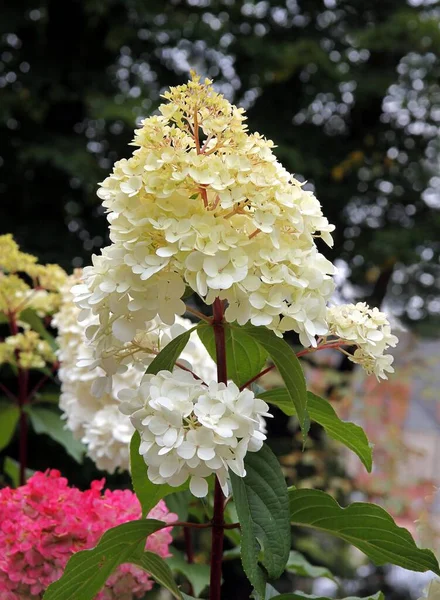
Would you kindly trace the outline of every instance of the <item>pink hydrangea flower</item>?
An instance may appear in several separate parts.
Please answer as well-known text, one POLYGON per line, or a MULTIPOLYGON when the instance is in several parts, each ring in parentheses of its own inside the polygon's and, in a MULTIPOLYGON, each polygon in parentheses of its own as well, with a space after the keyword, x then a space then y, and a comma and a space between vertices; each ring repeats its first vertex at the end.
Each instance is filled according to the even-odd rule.
MULTIPOLYGON (((50 583, 60 578, 67 562, 74 552, 94 547, 105 531, 119 524, 141 518, 141 508, 135 495, 129 490, 103 491, 105 480, 92 482, 90 490, 82 491, 69 485, 56 469, 43 473, 38 472, 23 486, 17 489, 5 488, 0 490, 0 587, 2 600, 40 600, 50 583)), ((135 566, 124 563, 111 575, 102 591, 96 596, 96 600, 130 600, 141 597, 154 585, 149 575, 135 566)), ((164 557, 170 556, 169 547, 172 539, 169 527, 152 534, 147 540, 146 549, 164 557)), ((164 502, 160 502, 147 516, 169 523, 177 520, 177 516, 169 512, 164 502)))

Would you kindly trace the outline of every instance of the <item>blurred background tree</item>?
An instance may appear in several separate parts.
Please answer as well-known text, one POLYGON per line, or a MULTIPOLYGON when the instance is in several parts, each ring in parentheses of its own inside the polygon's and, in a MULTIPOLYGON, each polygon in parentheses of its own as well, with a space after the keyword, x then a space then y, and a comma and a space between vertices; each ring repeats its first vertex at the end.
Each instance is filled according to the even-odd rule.
POLYGON ((337 259, 344 279, 343 293, 380 304, 386 294, 396 314, 431 331, 440 314, 440 298, 435 289, 439 277, 440 183, 438 156, 438 127, 440 120, 439 3, 431 0, 354 0, 263 0, 257 3, 234 0, 168 0, 160 3, 141 0, 72 0, 68 2, 23 0, 9 6, 2 19, 0 76, 1 180, 1 229, 14 231, 21 245, 41 258, 77 266, 88 262, 89 255, 103 245, 106 225, 95 195, 96 185, 108 172, 115 159, 126 156, 135 123, 155 110, 163 88, 186 80, 190 67, 215 79, 220 91, 248 110, 250 130, 258 130, 277 141, 277 153, 286 167, 314 188, 330 220, 338 226, 332 259, 337 259))

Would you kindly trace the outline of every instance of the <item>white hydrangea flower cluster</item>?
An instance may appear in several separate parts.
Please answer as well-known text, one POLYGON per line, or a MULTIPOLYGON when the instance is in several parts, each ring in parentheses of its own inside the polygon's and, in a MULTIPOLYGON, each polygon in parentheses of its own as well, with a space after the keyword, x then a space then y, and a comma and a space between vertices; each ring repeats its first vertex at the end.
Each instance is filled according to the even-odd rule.
POLYGON ((241 391, 232 381, 227 384, 213 382, 207 386, 202 384, 189 373, 182 371, 162 371, 155 375, 145 375, 137 389, 120 390, 119 396, 122 401, 120 410, 128 415, 141 437, 140 453, 148 466, 148 477, 155 484, 168 484, 176 488, 190 478, 190 489, 193 495, 203 498, 208 492, 207 477, 214 473, 218 478, 224 494, 228 496, 228 468, 242 478, 246 474, 244 461, 247 451, 258 451, 266 438, 264 417, 269 416, 268 405, 247 389, 241 391))
POLYGON ((317 198, 282 167, 272 152, 273 144, 257 133, 248 134, 243 112, 214 91, 209 80, 201 83, 196 75, 189 84, 173 88, 163 96, 170 102, 159 107, 161 115, 148 118, 136 132, 133 145, 137 147, 131 158, 118 161, 98 192, 107 210, 112 244, 93 258, 93 265, 84 269, 84 283, 75 290, 77 304, 82 308, 81 318, 89 319, 91 314, 98 316, 99 322, 88 329, 88 337, 93 343, 97 363, 109 372, 116 370, 128 342, 133 346, 155 317, 170 325, 186 310, 182 298, 187 285, 209 305, 218 297, 228 301, 226 321, 266 326, 280 335, 289 330, 297 331, 304 346, 315 345, 315 336, 326 333, 326 302, 333 290, 333 266, 317 249, 314 239, 320 237, 331 246, 333 227, 323 215, 317 198))
MULTIPOLYGON (((143 354, 142 360, 137 363, 138 368, 132 367, 121 373, 117 373, 111 378, 107 378, 100 367, 94 366, 90 347, 86 344, 85 327, 95 324, 98 318, 92 315, 85 321, 78 321, 79 310, 73 302, 72 287, 80 282, 81 272, 77 270, 61 289, 62 301, 60 310, 55 316, 52 323, 58 330, 59 357, 60 365, 58 373, 61 384, 60 406, 63 411, 68 429, 86 445, 87 453, 100 469, 113 473, 117 469, 125 470, 129 469, 129 443, 134 430, 129 418, 119 412, 119 403, 117 396, 120 389, 139 386, 144 371, 155 354, 143 354), (93 393, 97 383, 103 392, 99 398, 93 393)), ((216 367, 197 335, 193 333, 178 362, 196 370, 201 378, 210 380, 215 377, 216 367)), ((155 325, 149 328, 148 338, 149 347, 158 350, 175 337, 193 325, 188 319, 180 319, 172 327, 155 325)))
POLYGON ((352 345, 357 347, 353 355, 349 355, 350 360, 362 366, 368 374, 375 374, 377 378, 387 379, 386 373, 394 372, 392 365, 394 359, 392 355, 383 353, 390 347, 395 347, 398 341, 397 337, 391 333, 391 328, 387 316, 376 308, 371 308, 365 303, 360 302, 356 304, 339 305, 328 308, 327 319, 330 334, 352 345))

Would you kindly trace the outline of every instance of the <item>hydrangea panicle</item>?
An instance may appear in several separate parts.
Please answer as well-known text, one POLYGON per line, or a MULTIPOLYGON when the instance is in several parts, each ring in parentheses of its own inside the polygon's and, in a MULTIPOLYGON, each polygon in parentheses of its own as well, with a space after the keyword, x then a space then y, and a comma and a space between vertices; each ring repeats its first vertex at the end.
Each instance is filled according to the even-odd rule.
POLYGON ((98 193, 108 214, 111 242, 84 272, 84 283, 73 290, 84 319, 96 314, 98 321, 89 331, 97 360, 102 367, 128 342, 135 340, 156 316, 169 325, 186 310, 182 299, 186 286, 190 287, 209 305, 218 297, 228 301, 226 320, 267 326, 281 336, 284 331, 295 330, 305 346, 315 344, 315 335, 326 332, 325 316, 326 302, 333 290, 333 265, 318 252, 315 241, 318 236, 331 245, 331 226, 323 215, 318 199, 280 165, 273 153, 273 143, 257 133, 248 133, 243 110, 232 105, 214 90, 209 79, 202 82, 195 74, 188 84, 172 88, 163 95, 168 102, 160 106, 160 115, 146 118, 135 134, 133 155, 116 163, 111 175, 103 181, 98 193))
MULTIPOLYGON (((2 517, 0 521, 0 587, 2 600, 41 600, 44 592, 51 583, 60 578, 67 562, 74 552, 94 547, 105 531, 119 524, 141 518, 141 508, 135 495, 129 490, 103 491, 104 480, 92 482, 90 490, 83 491, 69 485, 56 469, 43 473, 37 473, 23 486, 16 489, 6 488, 0 490, 0 510, 2 517)), ((116 569, 97 596, 96 600, 130 600, 143 597, 153 586, 153 582, 148 574, 134 565, 124 564, 116 569)), ((170 528, 165 528, 149 536, 145 548, 164 558, 170 556, 169 547, 172 540, 170 528)), ((160 501, 158 505, 149 513, 148 517, 171 523, 177 520, 177 515, 169 512, 164 502, 160 501)))

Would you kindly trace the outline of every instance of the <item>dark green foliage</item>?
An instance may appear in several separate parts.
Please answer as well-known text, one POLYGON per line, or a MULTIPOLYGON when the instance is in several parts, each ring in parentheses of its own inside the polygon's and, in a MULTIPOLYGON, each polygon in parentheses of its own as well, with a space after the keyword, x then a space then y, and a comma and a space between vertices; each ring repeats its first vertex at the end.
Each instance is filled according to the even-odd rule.
POLYGON ((276 141, 278 155, 288 169, 312 183, 328 217, 337 225, 335 250, 330 255, 347 261, 353 279, 376 305, 387 292, 402 315, 415 320, 438 318, 435 285, 437 271, 439 218, 437 168, 439 114, 434 105, 438 79, 440 37, 437 18, 431 7, 412 7, 395 0, 380 2, 317 1, 284 2, 272 0, 263 3, 217 0, 189 4, 182 0, 148 3, 138 0, 103 3, 92 0, 64 3, 48 0, 33 2, 10 3, 2 16, 0 83, 1 229, 13 231, 21 244, 44 260, 79 265, 105 243, 106 223, 95 197, 96 184, 108 173, 114 160, 130 153, 129 143, 137 117, 150 115, 157 105, 163 88, 186 80, 188 64, 214 78, 223 92, 248 109, 250 130, 258 130, 276 141))

